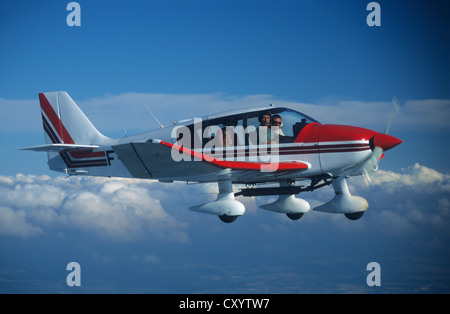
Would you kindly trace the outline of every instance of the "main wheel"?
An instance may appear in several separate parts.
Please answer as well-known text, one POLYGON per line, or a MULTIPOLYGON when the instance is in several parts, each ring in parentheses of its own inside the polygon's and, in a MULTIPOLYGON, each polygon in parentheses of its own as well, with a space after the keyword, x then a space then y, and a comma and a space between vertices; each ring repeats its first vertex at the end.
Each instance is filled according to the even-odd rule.
POLYGON ((351 220, 357 220, 361 218, 363 216, 364 212, 365 211, 362 211, 360 212, 345 214, 346 217, 351 220))
POLYGON ((231 223, 235 221, 238 217, 239 216, 232 216, 224 215, 220 215, 218 216, 220 220, 226 223, 231 223))
POLYGON ((303 213, 287 213, 286 215, 292 220, 299 220, 303 215, 303 213))

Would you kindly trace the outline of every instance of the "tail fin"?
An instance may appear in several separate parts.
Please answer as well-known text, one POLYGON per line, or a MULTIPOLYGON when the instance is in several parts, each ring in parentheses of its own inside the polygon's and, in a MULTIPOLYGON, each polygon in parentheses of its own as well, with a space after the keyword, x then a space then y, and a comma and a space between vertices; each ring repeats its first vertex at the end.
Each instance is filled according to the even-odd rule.
POLYGON ((68 94, 64 91, 56 92, 40 93, 39 97, 42 114, 43 125, 47 144, 83 144, 87 145, 98 144, 103 144, 107 142, 108 138, 101 134, 94 126, 84 114, 68 94))
POLYGON ((43 152, 47 152, 48 156, 48 164, 50 169, 55 171, 64 172, 70 175, 83 175, 114 176, 116 168, 111 167, 110 161, 114 159, 108 155, 110 146, 117 141, 104 136, 98 131, 66 92, 51 92, 39 94, 43 125, 46 141, 46 145, 41 145, 23 148, 23 150, 27 150, 43 152))

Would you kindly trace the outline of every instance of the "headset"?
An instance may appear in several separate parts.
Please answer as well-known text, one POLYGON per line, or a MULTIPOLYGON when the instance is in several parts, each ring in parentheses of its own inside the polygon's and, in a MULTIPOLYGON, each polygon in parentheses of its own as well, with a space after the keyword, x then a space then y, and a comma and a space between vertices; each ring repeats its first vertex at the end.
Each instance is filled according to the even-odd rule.
MULTIPOLYGON (((272 116, 271 119, 271 125, 273 122, 275 117, 276 118, 280 118, 282 120, 281 116, 277 114, 276 114, 272 116)), ((282 123, 278 126, 281 128, 283 127, 283 122, 280 122, 282 123)))

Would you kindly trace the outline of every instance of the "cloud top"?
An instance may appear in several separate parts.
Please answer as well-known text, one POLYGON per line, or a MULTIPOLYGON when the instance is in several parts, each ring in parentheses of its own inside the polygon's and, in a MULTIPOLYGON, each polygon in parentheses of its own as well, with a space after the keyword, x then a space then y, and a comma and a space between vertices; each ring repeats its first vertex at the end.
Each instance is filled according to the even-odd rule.
MULTIPOLYGON (((20 175, 13 176, 0 176, 0 235, 26 238, 56 233, 76 232, 116 241, 132 241, 144 238, 153 238, 184 243, 189 241, 190 229, 198 224, 198 220, 207 218, 188 210, 189 206, 200 204, 213 199, 218 187, 212 184, 189 186, 180 183, 164 184, 154 181, 127 179, 112 179, 91 177, 51 178, 47 176, 20 175)), ((341 216, 314 212, 308 213, 308 218, 297 222, 292 222, 283 215, 274 214, 270 219, 273 223, 269 229, 263 228, 257 232, 271 232, 267 230, 289 230, 300 224, 310 227, 315 224, 331 226, 351 232, 365 229, 376 234, 404 236, 420 233, 427 229, 446 237, 450 235, 446 227, 450 222, 450 176, 419 164, 415 164, 399 173, 380 170, 372 176, 371 186, 366 185, 361 177, 348 179, 351 194, 364 196, 370 204, 368 213, 358 222, 348 221, 341 216)), ((255 216, 263 210, 257 206, 271 201, 273 197, 247 198, 239 197, 246 207, 246 217, 240 219, 258 220, 266 216, 255 216)), ((332 196, 332 188, 324 188, 312 193, 297 195, 305 199, 315 206, 330 200, 332 196)), ((225 228, 217 219, 209 228, 225 228)), ((267 222, 260 222, 263 227, 267 222)))
POLYGON ((176 241, 188 241, 185 224, 177 220, 166 212, 161 205, 160 201, 150 195, 149 186, 153 183, 144 181, 95 178, 72 178, 68 179, 18 174, 14 177, 0 177, 0 234, 25 237, 29 237, 44 234, 44 230, 57 229, 61 231, 73 229, 78 232, 83 232, 105 238, 120 240, 130 240, 138 238, 145 234, 176 241))

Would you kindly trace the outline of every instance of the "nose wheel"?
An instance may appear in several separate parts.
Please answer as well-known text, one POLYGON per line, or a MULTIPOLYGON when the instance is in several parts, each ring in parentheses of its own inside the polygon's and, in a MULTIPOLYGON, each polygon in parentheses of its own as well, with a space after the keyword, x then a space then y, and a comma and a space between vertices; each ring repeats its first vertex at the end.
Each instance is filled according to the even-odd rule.
POLYGON ((345 214, 345 218, 346 217, 351 220, 357 220, 361 218, 363 216, 364 212, 363 210, 362 212, 358 212, 354 213, 345 214))

